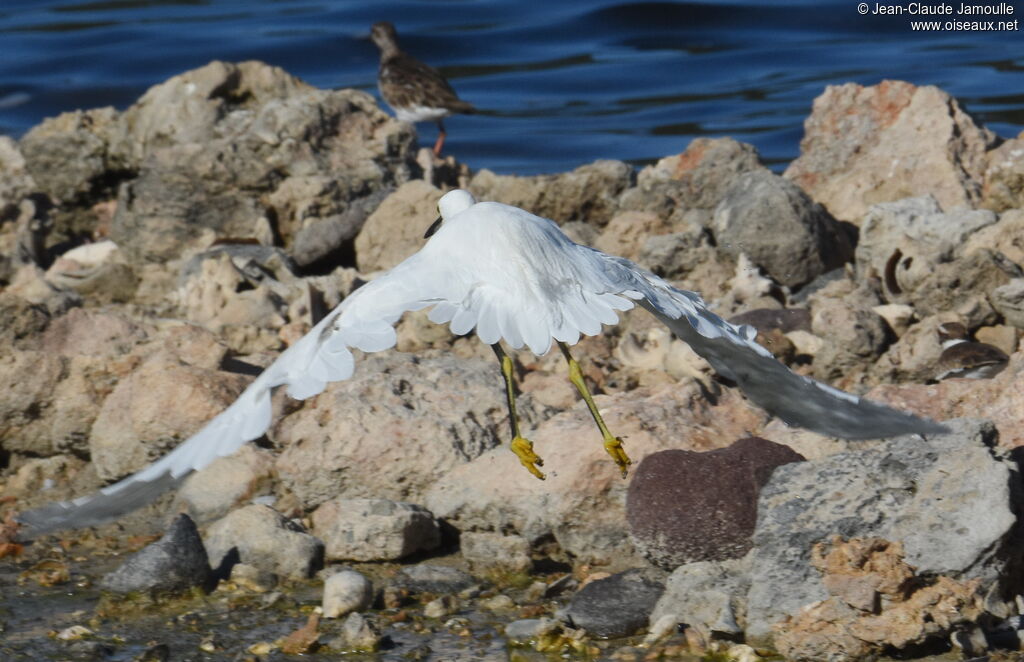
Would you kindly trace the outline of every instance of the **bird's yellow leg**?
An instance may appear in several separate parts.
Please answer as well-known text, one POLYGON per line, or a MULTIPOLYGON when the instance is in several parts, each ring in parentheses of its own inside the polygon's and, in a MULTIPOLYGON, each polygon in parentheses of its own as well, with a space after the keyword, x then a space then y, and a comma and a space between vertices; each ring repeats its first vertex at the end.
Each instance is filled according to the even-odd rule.
POLYGON ((613 436, 608 429, 584 381, 580 365, 572 356, 567 345, 559 340, 559 346, 568 364, 569 374, 569 379, 577 389, 584 400, 603 437, 605 449, 619 467, 623 476, 627 476, 627 469, 631 462, 623 447, 621 438, 613 436))
POLYGON ((533 443, 522 436, 520 431, 515 402, 513 367, 512 359, 505 353, 499 344, 495 343, 491 345, 501 365, 501 370, 505 381, 507 401, 509 412, 512 437, 510 445, 512 451, 516 454, 523 466, 539 479, 544 480, 545 476, 537 467, 543 465, 543 461, 533 450, 533 443))

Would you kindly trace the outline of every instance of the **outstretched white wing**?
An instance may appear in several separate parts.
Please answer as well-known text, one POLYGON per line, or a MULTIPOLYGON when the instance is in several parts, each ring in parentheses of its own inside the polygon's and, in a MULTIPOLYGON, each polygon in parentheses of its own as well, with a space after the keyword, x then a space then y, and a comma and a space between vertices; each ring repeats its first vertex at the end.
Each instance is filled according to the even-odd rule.
POLYGON ((271 422, 271 390, 284 385, 291 396, 302 400, 322 392, 327 383, 348 379, 355 370, 351 347, 372 353, 393 347, 397 339, 393 326, 404 312, 431 307, 430 320, 450 324, 453 333, 464 334, 475 329, 482 341, 492 344, 502 338, 515 349, 526 345, 538 355, 547 351, 553 339, 575 344, 581 334, 595 335, 637 300, 707 360, 719 373, 737 383, 751 400, 788 423, 833 436, 856 439, 945 431, 944 426, 867 401, 791 372, 754 341, 753 328, 733 326, 709 311, 696 293, 679 290, 627 260, 572 243, 551 221, 499 203, 479 203, 446 220, 436 236, 421 251, 352 294, 261 374, 232 405, 160 461, 94 494, 19 514, 28 535, 104 522, 142 505, 202 467, 266 432, 271 422))
POLYGON ((348 379, 355 371, 351 347, 371 353, 393 347, 397 341, 393 325, 403 313, 439 303, 436 293, 445 280, 445 274, 416 255, 355 291, 308 333, 284 352, 250 384, 234 403, 164 457, 140 471, 102 489, 96 493, 66 502, 58 502, 19 514, 23 535, 31 536, 64 528, 82 527, 107 521, 148 503, 165 490, 177 485, 193 471, 203 468, 215 459, 230 454, 245 443, 263 435, 271 424, 271 394, 274 387, 285 386, 289 395, 298 399, 306 399, 322 392, 327 383, 348 379))
POLYGON ((908 433, 935 434, 949 431, 945 426, 856 396, 792 372, 755 341, 756 331, 751 326, 734 326, 708 310, 698 294, 677 289, 662 279, 638 267, 630 261, 580 247, 604 263, 609 285, 621 292, 631 291, 630 298, 641 298, 639 303, 667 326, 724 377, 736 383, 753 402, 790 425, 800 426, 825 435, 854 440, 890 437, 908 433))

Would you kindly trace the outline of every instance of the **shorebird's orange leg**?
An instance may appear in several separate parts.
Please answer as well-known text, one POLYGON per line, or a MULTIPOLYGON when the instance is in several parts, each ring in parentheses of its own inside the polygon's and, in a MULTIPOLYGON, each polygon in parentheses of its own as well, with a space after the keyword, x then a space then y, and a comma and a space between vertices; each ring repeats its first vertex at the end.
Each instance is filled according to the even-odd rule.
POLYGON ((445 141, 446 133, 444 126, 442 121, 438 121, 439 134, 437 139, 433 148, 433 153, 435 157, 440 157, 441 150, 445 141))

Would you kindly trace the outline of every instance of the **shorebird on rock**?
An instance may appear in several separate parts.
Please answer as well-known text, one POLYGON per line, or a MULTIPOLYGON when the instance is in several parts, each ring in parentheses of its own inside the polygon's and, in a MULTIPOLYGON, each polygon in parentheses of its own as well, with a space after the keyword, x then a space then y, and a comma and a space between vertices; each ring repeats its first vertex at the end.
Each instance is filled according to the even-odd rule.
POLYGON ((1006 367, 1009 357, 1001 349, 989 344, 969 340, 966 327, 958 322, 949 322, 940 325, 937 330, 943 349, 936 366, 936 381, 951 378, 985 379, 994 377, 1006 367))
POLYGON ((398 44, 397 32, 390 22, 378 22, 371 27, 371 38, 380 50, 380 65, 378 75, 378 84, 381 95, 399 120, 415 123, 430 121, 437 122, 439 135, 433 149, 434 155, 439 156, 446 137, 443 119, 454 113, 476 113, 475 107, 459 98, 445 78, 435 69, 403 52, 398 44))

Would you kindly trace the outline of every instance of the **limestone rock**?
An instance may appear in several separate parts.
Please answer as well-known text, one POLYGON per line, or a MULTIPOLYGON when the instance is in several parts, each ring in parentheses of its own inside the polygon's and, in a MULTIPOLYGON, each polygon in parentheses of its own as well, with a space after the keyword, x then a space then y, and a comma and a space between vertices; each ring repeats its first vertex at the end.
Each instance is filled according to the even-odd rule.
POLYGON ((442 194, 440 190, 421 180, 413 180, 402 185, 393 193, 384 199, 367 220, 355 240, 357 266, 361 272, 368 273, 391 268, 419 249, 425 243, 424 234, 438 216, 438 201, 442 194))
POLYGON ((460 547, 463 556, 473 568, 521 572, 529 571, 533 565, 530 555, 530 542, 519 536, 511 536, 493 532, 463 532, 460 537, 460 547))
POLYGON ((1024 278, 1016 278, 994 289, 991 296, 993 307, 1003 316, 1007 323, 1019 329, 1024 329, 1024 278))
POLYGON ((1024 208, 1024 134, 1014 139, 1007 140, 987 154, 987 167, 984 174, 983 199, 984 206, 995 211, 1024 208))
POLYGON ((948 94, 932 86, 917 86, 901 81, 884 81, 868 88, 854 83, 828 87, 814 102, 812 113, 805 122, 805 134, 801 144, 801 156, 790 165, 785 174, 839 219, 859 224, 861 218, 871 205, 913 196, 933 195, 944 209, 975 206, 981 200, 981 184, 987 163, 986 152, 995 141, 994 135, 977 125, 948 94))
POLYGON ((323 613, 325 618, 337 618, 367 609, 371 605, 373 598, 373 583, 361 573, 353 570, 343 570, 333 574, 325 580, 323 592, 323 613))
POLYGON ((693 627, 702 627, 711 632, 733 635, 742 633, 746 610, 745 599, 750 583, 750 564, 749 555, 742 558, 719 561, 700 561, 681 565, 673 571, 665 581, 665 591, 658 600, 649 618, 651 626, 667 616, 672 616, 674 623, 685 623, 693 627))
POLYGON ((287 246, 304 223, 343 214, 353 202, 410 178, 412 128, 387 117, 366 93, 350 90, 331 91, 314 89, 278 68, 255 62, 232 63, 214 62, 156 85, 122 115, 123 133, 113 147, 139 169, 139 175, 121 186, 111 234, 132 261, 162 261, 226 238, 254 240, 269 245, 278 233, 287 246))
POLYGON ((844 231, 828 213, 791 182, 771 173, 756 171, 737 176, 715 209, 711 226, 719 249, 734 257, 745 254, 778 283, 792 287, 800 286, 848 261, 852 256, 852 248, 844 231))
POLYGON ((24 157, 26 169, 40 190, 56 200, 71 201, 103 186, 102 178, 110 171, 124 168, 123 161, 109 148, 117 129, 118 113, 113 107, 107 107, 91 110, 66 112, 54 118, 50 118, 29 130, 18 144, 24 157))
POLYGON ((636 261, 646 240, 654 236, 668 234, 673 228, 662 216, 648 211, 626 211, 614 216, 604 228, 593 246, 601 251, 636 261))
POLYGON ((665 450, 646 456, 634 472, 627 495, 626 512, 632 541, 648 560, 661 567, 671 570, 686 563, 743 557, 749 551, 756 521, 758 494, 777 466, 803 460, 802 456, 779 444, 755 437, 738 440, 726 448, 701 453, 682 450, 665 450))
POLYGON ((921 316, 954 310, 969 316, 972 327, 986 321, 992 310, 988 298, 992 290, 1007 282, 1010 277, 998 252, 972 241, 972 237, 997 224, 997 217, 988 210, 941 212, 935 198, 923 197, 876 205, 869 210, 863 220, 856 255, 859 278, 879 278, 886 299, 891 302, 910 304, 921 316))
POLYGON ((825 659, 865 659, 882 654, 946 641, 953 632, 973 626, 985 615, 985 596, 979 592, 979 580, 957 581, 946 576, 921 576, 905 561, 902 546, 880 538, 852 539, 847 541, 836 536, 828 542, 815 545, 812 554, 812 564, 822 575, 822 582, 830 595, 828 599, 807 606, 800 614, 785 620, 777 625, 776 646, 787 660, 810 662, 825 659))
POLYGON ((177 493, 177 497, 196 521, 204 522, 223 517, 234 508, 251 500, 255 497, 269 492, 273 466, 273 457, 269 452, 246 444, 230 455, 216 459, 203 469, 189 476, 177 493))
MULTIPOLYGON (((274 441, 284 448, 275 465, 282 482, 309 508, 337 497, 351 498, 370 497, 422 503, 422 495, 431 485, 457 468, 502 443, 508 429, 502 377, 493 360, 463 359, 450 354, 412 355, 389 352, 360 359, 355 375, 349 380, 329 385, 324 393, 311 400, 303 408, 281 419, 272 430, 274 441)), ((537 409, 526 396, 516 402, 527 426, 537 415, 537 409)))
POLYGON ((237 550, 237 561, 292 579, 303 579, 313 576, 324 564, 324 546, 321 541, 308 533, 300 526, 271 508, 261 505, 250 505, 234 511, 210 526, 204 539, 211 562, 215 567, 220 566, 233 550, 237 550))
MULTIPOLYGON (((462 530, 500 529, 533 540, 549 536, 577 559, 616 564, 617 570, 637 557, 622 525, 627 484, 601 447, 599 434, 582 402, 566 412, 551 417, 534 429, 526 426, 523 431, 544 461, 548 479, 541 483, 521 467, 516 457, 505 447, 496 448, 473 461, 457 467, 435 481, 423 501, 434 514, 462 530)), ((635 464, 658 450, 683 447, 698 451, 722 447, 763 424, 764 414, 747 405, 735 391, 725 391, 711 404, 703 387, 693 380, 594 397, 610 430, 625 439, 625 449, 635 464)))
POLYGON ((829 381, 865 368, 882 354, 892 339, 891 333, 882 317, 869 308, 851 306, 848 300, 825 299, 813 308, 812 332, 824 340, 823 346, 816 352, 814 359, 814 376, 820 380, 829 381))
POLYGON ((249 377, 189 366, 158 352, 142 363, 137 370, 121 380, 105 400, 90 432, 89 447, 98 475, 107 480, 117 479, 141 469, 187 438, 233 402, 249 382, 249 377))
POLYGON ((469 188, 479 200, 491 200, 520 207, 531 213, 554 220, 558 223, 583 220, 600 227, 606 225, 618 210, 617 196, 633 182, 633 169, 621 161, 603 160, 581 166, 567 173, 526 177, 497 175, 486 169, 479 171, 469 183, 469 188))
POLYGON ((828 598, 828 591, 811 562, 813 545, 838 534, 847 537, 880 537, 903 545, 905 561, 921 576, 945 575, 956 581, 978 580, 981 594, 1005 594, 1001 584, 1016 573, 1014 555, 1007 554, 1016 520, 1016 506, 1010 486, 1018 471, 1015 463, 990 452, 997 436, 990 423, 967 419, 946 422, 953 432, 924 440, 916 435, 898 438, 873 448, 780 467, 760 493, 758 525, 755 531, 746 630, 748 640, 770 634, 773 624, 788 616, 796 616, 805 605, 828 598))
POLYGON ((397 560, 420 551, 429 551, 440 545, 440 532, 438 524, 429 511, 418 505, 381 499, 354 499, 336 498, 320 505, 312 514, 313 532, 324 541, 327 560, 379 561, 397 560))
MULTIPOLYGON (((699 138, 692 141, 682 154, 665 157, 652 166, 645 167, 637 176, 637 186, 623 193, 621 204, 622 209, 651 211, 678 221, 685 217, 683 210, 700 209, 709 212, 715 209, 724 197, 727 190, 745 173, 767 173, 768 169, 761 164, 758 152, 752 145, 738 142, 731 138, 710 139, 699 138)), ((705 219, 710 222, 710 214, 705 219)))
POLYGON ((144 548, 127 559, 115 570, 103 578, 102 587, 107 590, 122 594, 140 591, 180 592, 191 588, 205 586, 210 574, 209 559, 195 524, 187 515, 181 514, 173 521, 166 533, 160 540, 144 548))

